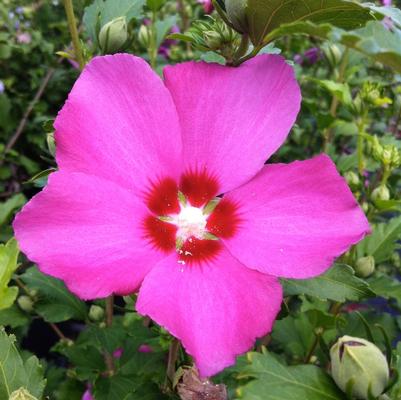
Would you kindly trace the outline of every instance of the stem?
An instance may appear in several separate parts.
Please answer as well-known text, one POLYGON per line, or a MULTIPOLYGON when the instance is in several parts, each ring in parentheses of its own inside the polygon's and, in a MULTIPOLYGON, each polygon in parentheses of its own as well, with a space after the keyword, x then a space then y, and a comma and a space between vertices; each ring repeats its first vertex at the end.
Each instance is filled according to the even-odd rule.
POLYGON ((157 55, 158 51, 157 44, 157 34, 155 26, 156 18, 156 12, 152 11, 151 27, 151 31, 149 47, 148 51, 149 55, 150 62, 152 69, 156 69, 157 63, 157 55))
MULTIPOLYGON (((15 132, 9 140, 6 145, 3 152, 4 157, 8 153, 15 144, 21 135, 28 121, 28 119, 33 110, 34 107, 43 95, 44 91, 53 75, 56 69, 52 68, 49 68, 38 89, 33 99, 29 104, 22 117, 15 132)), ((0 159, 0 166, 4 163, 5 158, 0 159)))
POLYGON ((180 343, 177 339, 173 339, 169 349, 168 359, 167 370, 166 374, 171 383, 172 382, 174 381, 175 369, 176 362, 178 357, 178 353, 180 345, 180 343))
MULTIPOLYGON (((107 297, 105 301, 106 321, 106 325, 109 329, 112 325, 113 321, 113 314, 114 298, 112 294, 111 296, 107 297)), ((107 375, 110 376, 114 375, 115 370, 114 366, 114 362, 113 355, 106 351, 104 355, 106 365, 107 369, 107 375)))
POLYGON ((234 55, 234 63, 237 61, 246 54, 247 51, 249 46, 249 37, 246 33, 241 36, 241 41, 237 50, 235 54, 234 55))
POLYGON ((359 174, 362 176, 364 168, 364 138, 365 122, 365 118, 362 117, 359 122, 358 125, 357 149, 358 170, 359 174))
POLYGON ((85 65, 83 56, 78 32, 74 13, 72 0, 64 0, 64 5, 67 18, 67 21, 72 41, 75 55, 77 61, 79 65, 81 71, 85 65))
POLYGON ((60 340, 64 340, 65 341, 69 340, 57 326, 57 325, 53 323, 49 323, 50 326, 59 338, 60 340))
MULTIPOLYGON (((344 81, 345 73, 348 62, 349 48, 347 48, 344 52, 339 70, 339 73, 337 81, 339 83, 343 83, 344 81)), ((325 130, 324 139, 324 151, 327 152, 329 144, 331 143, 332 137, 332 129, 329 128, 325 130)), ((330 110, 330 114, 332 117, 336 117, 339 101, 337 97, 333 95, 330 110)))
POLYGON ((234 61, 233 66, 238 66, 244 62, 256 56, 259 52, 263 46, 257 46, 249 53, 243 57, 238 60, 234 61))

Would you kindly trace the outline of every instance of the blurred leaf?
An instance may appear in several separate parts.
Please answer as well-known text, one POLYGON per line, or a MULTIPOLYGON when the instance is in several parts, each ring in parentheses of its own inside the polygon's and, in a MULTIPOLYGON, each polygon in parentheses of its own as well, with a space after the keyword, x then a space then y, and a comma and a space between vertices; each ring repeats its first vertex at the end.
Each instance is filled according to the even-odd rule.
POLYGON ((396 211, 401 212, 401 200, 397 200, 393 199, 391 200, 374 200, 374 203, 377 208, 382 211, 396 211))
POLYGON ((400 282, 396 279, 392 278, 389 276, 383 274, 377 275, 369 279, 369 284, 372 290, 379 296, 383 297, 387 299, 393 298, 393 299, 397 300, 398 304, 401 305, 401 286, 400 282))
POLYGON ((149 9, 154 12, 157 12, 162 6, 165 2, 165 0, 146 0, 146 4, 149 9))
POLYGON ((356 246, 357 255, 360 257, 367 255, 372 255, 375 259, 376 263, 381 263, 388 260, 394 252, 396 246, 396 242, 399 240, 401 233, 401 216, 392 219, 388 222, 375 225, 372 234, 368 236, 356 246))
POLYGON ((15 239, 11 239, 5 244, 0 244, 0 310, 5 309, 11 306, 14 302, 18 294, 18 287, 7 287, 11 279, 13 274, 18 267, 18 259, 19 251, 17 243, 15 239))
POLYGON ((166 35, 170 32, 171 28, 175 25, 177 21, 177 17, 175 16, 171 16, 159 21, 158 19, 155 23, 156 35, 156 47, 159 47, 166 37, 166 35))
POLYGON ((21 206, 25 204, 26 200, 25 196, 22 194, 18 194, 14 195, 4 202, 0 203, 0 225, 2 225, 8 221, 13 211, 21 207, 21 206))
POLYGON ((14 303, 12 306, 6 309, 0 311, 0 325, 7 326, 14 328, 22 326, 28 324, 30 320, 27 314, 26 314, 14 303))
POLYGON ((277 360, 270 354, 249 353, 248 358, 250 361, 250 365, 246 366, 244 371, 241 371, 241 377, 254 378, 253 380, 237 390, 241 399, 248 400, 275 400, 280 399, 303 400, 346 400, 345 395, 337 387, 333 381, 321 368, 311 365, 286 366, 277 360))
POLYGON ((43 378, 43 372, 38 360, 35 356, 28 358, 24 363, 19 353, 14 344, 15 340, 15 336, 8 336, 3 328, 0 328, 0 398, 5 400, 8 399, 11 393, 23 387, 28 390, 30 394, 38 398, 42 396, 45 384, 45 380, 43 378))
POLYGON ((36 289, 39 294, 39 301, 35 305, 35 309, 47 322, 59 322, 74 318, 84 320, 87 314, 87 309, 86 304, 70 293, 62 281, 41 273, 36 267, 31 267, 22 275, 20 277, 27 285, 31 289, 36 289))
POLYGON ((345 105, 349 105, 352 103, 352 99, 350 89, 348 83, 340 83, 329 80, 323 80, 312 78, 309 79, 316 83, 321 87, 329 91, 331 95, 335 96, 339 101, 345 105))
POLYGON ((310 21, 317 24, 322 24, 328 22, 335 26, 346 29, 353 29, 359 27, 372 18, 370 10, 363 7, 356 2, 344 0, 327 0, 323 2, 319 0, 248 0, 246 10, 247 18, 250 29, 250 38, 255 46, 261 45, 267 35, 284 24, 302 21, 310 21))
POLYGON ((227 64, 226 63, 226 59, 222 56, 212 51, 207 51, 209 52, 202 53, 200 59, 208 63, 217 63, 223 65, 227 64))
POLYGON ((350 266, 343 264, 336 264, 323 274, 315 278, 306 280, 299 280, 281 279, 286 296, 304 294, 316 297, 322 299, 329 299, 335 301, 343 302, 347 300, 358 300, 363 298, 372 296, 374 294, 366 282, 358 278, 354 275, 354 271, 350 266))

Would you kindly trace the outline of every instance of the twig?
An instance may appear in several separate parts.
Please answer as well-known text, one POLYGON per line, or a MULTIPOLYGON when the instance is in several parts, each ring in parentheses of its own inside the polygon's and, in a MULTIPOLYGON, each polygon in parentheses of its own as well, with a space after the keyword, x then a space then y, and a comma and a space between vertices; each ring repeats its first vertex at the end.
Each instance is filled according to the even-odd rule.
POLYGON ((173 339, 169 349, 168 360, 167 369, 166 374, 171 383, 172 382, 174 381, 175 369, 176 362, 178 357, 178 353, 180 345, 180 343, 178 339, 173 339))

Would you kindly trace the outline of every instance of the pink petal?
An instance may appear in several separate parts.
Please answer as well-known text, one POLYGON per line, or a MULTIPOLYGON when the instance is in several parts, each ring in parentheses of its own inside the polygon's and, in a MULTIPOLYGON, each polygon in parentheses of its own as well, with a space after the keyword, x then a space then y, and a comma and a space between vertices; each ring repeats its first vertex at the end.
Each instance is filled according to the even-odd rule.
POLYGON ((270 331, 275 318, 280 308, 282 297, 282 290, 276 278, 245 268, 224 249, 212 262, 200 264, 184 265, 179 264, 175 255, 163 260, 146 276, 140 290, 136 308, 143 315, 148 315, 172 334, 181 340, 188 353, 192 355, 202 376, 210 376, 235 363, 235 357, 251 348, 256 338, 264 335, 270 331))
POLYGON ((119 54, 94 58, 87 66, 78 79, 69 95, 68 99, 55 121, 57 150, 56 157, 59 166, 64 170, 82 172, 102 177, 113 181, 124 187, 143 190, 148 189, 149 182, 157 179, 159 174, 176 178, 180 172, 181 154, 181 137, 177 114, 170 94, 159 77, 155 74, 144 60, 127 54, 119 54))
POLYGON ((291 278, 308 278, 322 273, 331 266, 334 259, 363 238, 370 230, 367 219, 355 200, 345 181, 337 172, 335 166, 328 156, 322 155, 309 160, 293 162, 287 165, 283 164, 268 165, 250 182, 226 195, 227 199, 238 204, 238 213, 241 219, 241 223, 235 235, 224 241, 231 253, 247 266, 272 275, 291 278))
POLYGON ((145 206, 140 203, 132 193, 109 181, 80 173, 55 172, 49 178, 49 182, 45 189, 33 198, 16 217, 13 226, 20 247, 30 260, 37 263, 42 272, 64 280, 71 291, 84 299, 106 297, 112 293, 125 294, 133 292, 140 284, 144 276, 161 258, 165 257, 164 253, 158 252, 144 239, 143 225, 143 217, 147 212, 145 206))
POLYGON ((299 87, 295 79, 293 70, 281 56, 261 55, 236 68, 232 68, 215 64, 188 62, 164 69, 166 85, 171 92, 179 114, 183 138, 184 161, 187 170, 198 171, 207 170, 209 174, 218 178, 221 193, 232 189, 249 180, 262 168, 265 161, 282 144, 294 123, 300 107, 301 96, 299 87))

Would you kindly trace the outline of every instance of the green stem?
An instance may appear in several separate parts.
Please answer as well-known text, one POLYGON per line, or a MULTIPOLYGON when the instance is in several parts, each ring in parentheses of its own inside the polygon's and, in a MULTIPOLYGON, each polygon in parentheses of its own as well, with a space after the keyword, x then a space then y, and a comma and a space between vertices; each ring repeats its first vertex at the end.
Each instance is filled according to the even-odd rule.
POLYGON ((151 28, 151 35, 148 52, 149 52, 149 56, 150 62, 152 69, 155 69, 157 65, 157 50, 158 52, 157 45, 157 34, 155 26, 156 18, 156 13, 152 11, 151 28))
POLYGON ((241 36, 241 41, 238 48, 235 53, 234 56, 234 64, 242 57, 245 55, 248 49, 249 45, 249 37, 246 33, 241 36))
POLYGON ((238 60, 234 61, 233 65, 236 66, 238 66, 244 62, 256 56, 259 52, 263 46, 257 46, 249 53, 243 57, 238 60))
MULTIPOLYGON (((105 301, 106 319, 106 325, 109 329, 112 325, 113 321, 113 319, 114 298, 112 294, 111 296, 107 297, 105 301)), ((106 366, 107 368, 107 375, 110 376, 114 375, 115 370, 114 366, 114 362, 113 355, 111 354, 107 351, 105 351, 104 357, 106 366)))
MULTIPOLYGON (((346 69, 348 63, 349 47, 344 52, 339 70, 339 74, 337 80, 338 83, 343 83, 344 81, 346 69)), ((326 128, 324 136, 324 151, 327 152, 329 144, 331 143, 332 137, 332 128, 326 128)), ((332 101, 330 107, 330 114, 332 117, 336 117, 339 101, 337 97, 333 95, 332 101)))
POLYGON ((64 0, 64 5, 67 18, 67 21, 71 37, 75 55, 77 61, 79 65, 81 71, 85 65, 81 47, 80 45, 80 41, 78 32, 73 8, 73 4, 72 0, 64 0))
POLYGON ((359 174, 362 176, 364 168, 364 139, 365 123, 365 119, 363 116, 358 123, 358 127, 357 146, 357 150, 358 170, 359 174))

